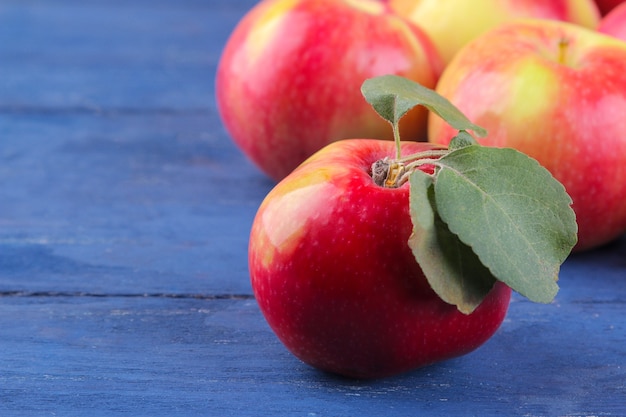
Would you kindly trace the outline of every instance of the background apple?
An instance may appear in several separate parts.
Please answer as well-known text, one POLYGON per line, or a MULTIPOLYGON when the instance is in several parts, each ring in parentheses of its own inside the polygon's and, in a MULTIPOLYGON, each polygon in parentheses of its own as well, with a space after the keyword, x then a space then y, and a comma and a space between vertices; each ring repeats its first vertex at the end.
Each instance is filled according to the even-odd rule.
POLYGON ((390 6, 399 13, 418 25, 429 35, 435 44, 446 64, 451 60, 455 53, 471 40, 488 30, 501 24, 517 18, 543 18, 567 21, 594 29, 598 25, 599 13, 594 0, 457 0, 439 0, 435 1, 421 0, 389 0, 390 6))
MULTIPOLYGON (((458 107, 473 122, 487 129, 487 137, 479 139, 481 144, 502 147, 513 147, 535 158, 563 183, 572 198, 579 226, 579 241, 575 250, 589 249, 610 241, 626 231, 626 88, 626 43, 584 28, 563 22, 532 20, 504 25, 480 37, 465 47, 446 68, 436 90, 458 107)), ((446 143, 451 136, 449 127, 434 116, 429 121, 429 140, 434 143, 446 143)))
MULTIPOLYGON (((257 212, 250 235, 249 264, 252 286, 261 311, 278 337, 293 354, 309 365, 345 376, 363 378, 383 377, 470 352, 488 340, 502 323, 509 305, 511 289, 500 281, 496 283, 479 306, 471 314, 462 314, 455 305, 445 303, 430 287, 408 244, 413 227, 409 212, 409 183, 397 188, 386 188, 376 185, 370 175, 370 167, 377 160, 395 156, 395 144, 391 141, 356 139, 332 143, 314 155, 279 183, 267 196, 257 212)), ((428 143, 403 142, 402 156, 434 148, 428 143)))
POLYGON ((609 13, 609 12, 620 4, 625 2, 625 0, 595 0, 596 3, 602 15, 605 15, 609 13))
POLYGON ((610 11, 607 15, 603 17, 598 27, 598 31, 620 39, 626 42, 626 3, 622 3, 610 11))
MULTIPOLYGON (((389 124, 378 116, 360 94, 360 86, 365 79, 384 74, 398 74, 433 88, 442 70, 441 60, 429 38, 413 24, 393 13, 384 1, 368 0, 264 0, 252 9, 236 27, 226 45, 217 70, 216 87, 217 103, 225 126, 240 149, 268 175, 279 181, 309 156, 327 144, 340 139, 357 137, 392 139, 392 130, 389 124)), ((427 111, 420 107, 411 112, 401 126, 403 139, 426 140, 427 111)))

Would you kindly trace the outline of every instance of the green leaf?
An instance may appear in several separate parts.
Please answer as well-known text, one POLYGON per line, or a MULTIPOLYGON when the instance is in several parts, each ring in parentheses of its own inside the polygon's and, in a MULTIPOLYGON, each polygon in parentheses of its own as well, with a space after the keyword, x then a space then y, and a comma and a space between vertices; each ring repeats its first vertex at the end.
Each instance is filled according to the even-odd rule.
POLYGON ((486 132, 483 128, 472 123, 448 100, 432 90, 404 77, 393 75, 385 75, 366 80, 362 85, 361 90, 365 98, 383 118, 395 126, 403 115, 417 105, 422 105, 441 117, 456 130, 473 130, 477 136, 485 136, 486 132))
POLYGON ((450 151, 462 148, 468 146, 478 145, 478 143, 470 134, 465 131, 460 131, 457 135, 452 138, 449 144, 448 148, 450 151))
POLYGON ((410 203, 413 231, 409 244, 433 290, 448 302, 454 304, 463 312, 471 312, 491 289, 496 279, 502 281, 521 294, 534 301, 547 303, 553 299, 558 290, 557 280, 560 267, 576 243, 577 227, 571 199, 557 180, 534 160, 515 150, 481 147, 467 131, 479 136, 487 135, 485 130, 469 121, 454 105, 434 91, 403 77, 388 75, 365 80, 361 89, 365 98, 383 118, 392 124, 396 146, 396 162, 408 170, 411 194, 410 203), (410 109, 420 104, 442 118, 459 132, 451 141, 446 155, 435 161, 432 153, 417 154, 412 157, 401 157, 398 122, 410 109), (421 164, 433 164, 436 168, 432 177, 418 170, 421 164))
POLYGON ((468 146, 451 152, 438 160, 434 186, 437 211, 450 230, 474 251, 484 265, 489 268, 495 277, 532 301, 550 303, 558 291, 557 279, 560 266, 568 256, 577 240, 577 227, 571 199, 561 184, 535 160, 515 150, 475 146, 468 146))
POLYGON ((451 233, 446 224, 442 221, 435 208, 433 178, 417 169, 410 176, 410 210, 413 221, 413 232, 409 240, 409 244, 432 289, 445 301, 456 306, 462 313, 469 314, 479 305, 492 288, 496 280, 489 270, 480 261, 470 247, 461 242, 455 234, 451 233))

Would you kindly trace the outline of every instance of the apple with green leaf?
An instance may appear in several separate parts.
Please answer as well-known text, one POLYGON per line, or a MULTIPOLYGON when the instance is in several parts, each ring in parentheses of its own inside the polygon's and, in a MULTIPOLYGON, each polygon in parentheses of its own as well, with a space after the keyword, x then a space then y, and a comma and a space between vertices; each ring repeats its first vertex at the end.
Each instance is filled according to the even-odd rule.
POLYGON ((336 141, 314 154, 272 189, 260 206, 253 223, 249 246, 249 268, 255 297, 270 326, 289 351, 304 362, 322 370, 354 378, 380 378, 472 352, 494 334, 506 316, 512 289, 536 302, 550 303, 556 294, 559 268, 576 242, 576 223, 570 200, 562 185, 534 160, 516 150, 480 147, 466 130, 484 134, 483 129, 469 122, 458 110, 432 90, 401 77, 390 75, 368 79, 361 90, 369 103, 392 125, 395 140, 356 139, 336 141), (459 131, 448 147, 400 140, 399 120, 418 104, 438 114, 459 131))
MULTIPOLYGON (((239 23, 228 40, 219 63, 216 80, 216 99, 223 123, 235 143, 261 170, 275 180, 280 180, 313 153, 333 141, 354 137, 392 139, 391 129, 362 99, 358 89, 365 79, 384 74, 398 74, 433 88, 443 68, 441 60, 429 38, 418 28, 393 12, 384 1, 372 0, 264 0, 257 4, 239 23)), ((418 107, 403 121, 402 132, 406 139, 426 141, 427 111, 418 107)))
MULTIPOLYGON (((486 34, 465 47, 447 67, 437 87, 437 91, 452 102, 473 122, 486 128, 490 134, 478 140, 482 145, 514 148, 536 159, 564 185, 572 198, 579 225, 577 251, 588 250, 609 242, 626 232, 626 93, 626 43, 584 28, 562 22, 531 20, 504 25, 486 34)), ((438 144, 447 145, 452 129, 432 116, 429 125, 429 141, 438 144)))
POLYGON ((602 19, 597 29, 600 32, 622 40, 622 41, 626 41, 626 3, 622 3, 613 9, 606 15, 602 19))
POLYGON ((483 33, 504 23, 521 18, 536 18, 557 20, 571 22, 589 28, 596 28, 600 15, 594 0, 472 0, 439 0, 435 1, 419 0, 389 0, 390 5, 397 13, 406 17, 424 30, 434 42, 446 65, 459 50, 470 41, 483 33))

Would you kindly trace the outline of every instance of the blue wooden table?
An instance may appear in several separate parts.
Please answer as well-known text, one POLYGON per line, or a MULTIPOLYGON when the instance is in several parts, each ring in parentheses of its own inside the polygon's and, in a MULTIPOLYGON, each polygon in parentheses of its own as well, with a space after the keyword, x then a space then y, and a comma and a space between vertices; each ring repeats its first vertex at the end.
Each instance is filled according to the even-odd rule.
POLYGON ((214 76, 221 49, 235 24, 253 4, 253 0, 1 0, 0 5, 0 416, 148 415, 153 416, 420 416, 626 416, 626 237, 605 248, 570 257, 562 268, 560 293, 552 305, 537 305, 515 295, 503 326, 489 342, 472 354, 392 378, 374 381, 347 380, 313 370, 290 355, 267 327, 252 294, 246 265, 248 232, 256 209, 273 184, 234 147, 219 121, 214 96, 214 76))

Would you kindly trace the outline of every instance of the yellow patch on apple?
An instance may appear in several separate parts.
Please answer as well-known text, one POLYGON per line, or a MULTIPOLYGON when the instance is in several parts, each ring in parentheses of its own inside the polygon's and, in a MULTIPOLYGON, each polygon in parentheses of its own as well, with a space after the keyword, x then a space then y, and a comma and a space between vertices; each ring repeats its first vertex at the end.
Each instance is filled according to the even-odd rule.
POLYGON ((389 19, 389 24, 400 32, 404 35, 404 39, 408 41, 411 46, 411 49, 420 54, 423 49, 423 45, 419 41, 405 20, 397 16, 393 16, 393 17, 389 19))
POLYGON ((280 197, 274 200, 272 204, 264 207, 261 220, 265 234, 273 250, 265 250, 266 256, 262 261, 264 266, 268 266, 272 262, 273 254, 277 252, 286 256, 295 250, 302 237, 307 231, 307 224, 297 220, 302 219, 331 218, 328 212, 331 206, 326 202, 339 196, 342 192, 331 183, 327 181, 329 173, 324 173, 322 169, 319 178, 311 184, 312 176, 303 176, 295 181, 296 185, 300 183, 310 184, 302 187, 291 187, 280 197), (314 196, 325 195, 324 200, 314 196), (302 204, 304 200, 308 204, 302 204))
POLYGON ((557 97, 557 90, 559 85, 559 81, 553 70, 545 65, 545 63, 532 59, 522 61, 519 66, 509 71, 515 71, 516 77, 511 77, 511 82, 510 86, 511 92, 510 96, 514 103, 507 106, 507 112, 510 112, 507 118, 510 122, 516 122, 520 124, 520 130, 527 129, 529 121, 544 119, 545 115, 552 112, 553 104, 546 97, 557 97))
POLYGON ((255 62, 260 54, 267 49, 267 45, 271 43, 280 27, 281 22, 288 16, 287 10, 292 9, 300 0, 280 0, 270 4, 256 20, 254 24, 250 29, 248 36, 249 54, 249 58, 251 62, 255 62))
POLYGON ((367 13, 374 14, 382 14, 385 9, 383 2, 371 0, 345 0, 346 3, 352 7, 363 11, 367 13))

